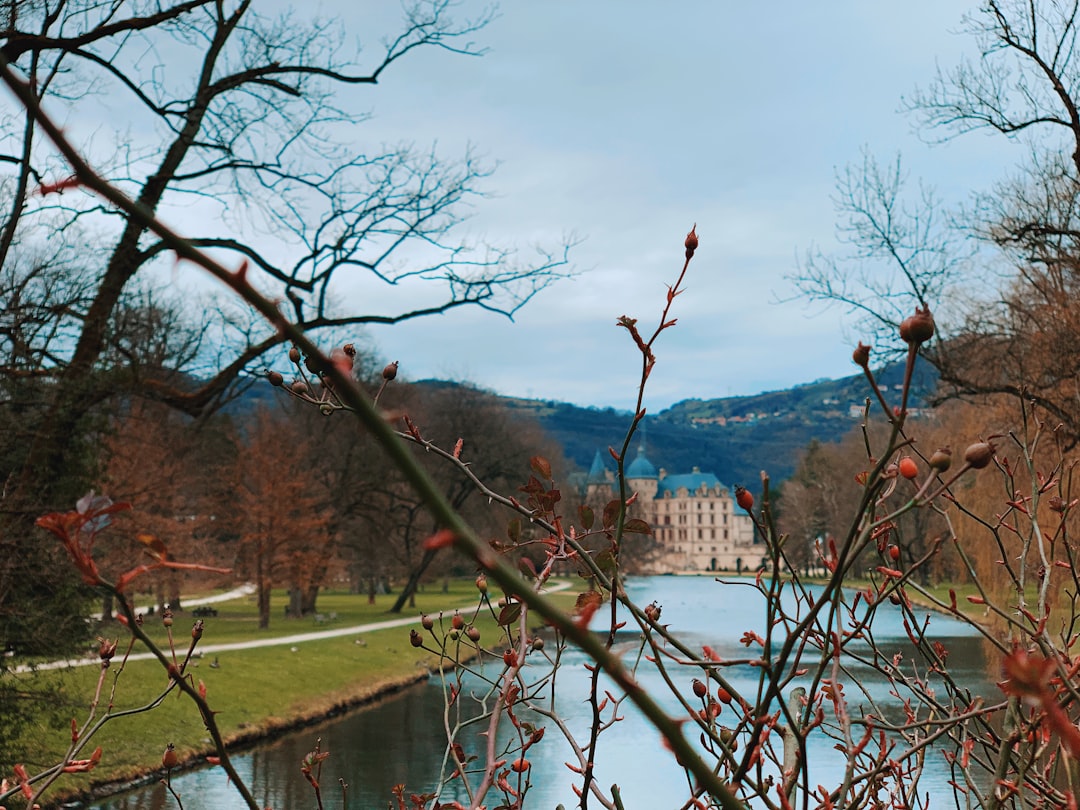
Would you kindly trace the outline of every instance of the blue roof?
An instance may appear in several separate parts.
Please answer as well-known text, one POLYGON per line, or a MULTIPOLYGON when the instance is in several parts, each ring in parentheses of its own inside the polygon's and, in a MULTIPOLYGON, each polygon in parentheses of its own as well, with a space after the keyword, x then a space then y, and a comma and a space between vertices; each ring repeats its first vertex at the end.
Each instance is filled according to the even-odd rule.
POLYGON ((663 497, 667 491, 674 495, 678 490, 684 488, 692 495, 700 489, 703 484, 707 489, 712 490, 723 486, 715 475, 711 473, 694 472, 685 474, 668 475, 659 481, 657 497, 663 497))
POLYGON ((596 451, 594 458, 586 479, 587 483, 608 483, 608 468, 600 451, 596 451))
POLYGON ((637 456, 625 470, 625 475, 629 479, 658 478, 658 473, 654 465, 645 457, 643 447, 639 446, 637 456))

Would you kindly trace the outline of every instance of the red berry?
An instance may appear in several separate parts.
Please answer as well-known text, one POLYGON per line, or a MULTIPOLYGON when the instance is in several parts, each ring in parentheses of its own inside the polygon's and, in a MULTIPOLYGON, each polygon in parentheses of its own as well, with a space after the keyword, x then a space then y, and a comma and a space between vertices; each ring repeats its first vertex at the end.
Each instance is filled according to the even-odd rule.
POLYGON ((904 320, 900 325, 899 331, 901 339, 908 344, 918 345, 931 339, 935 332, 935 323, 928 307, 924 309, 916 308, 915 313, 904 320))
POLYGON ((918 468, 916 463, 911 457, 905 456, 899 462, 899 471, 902 476, 907 479, 914 479, 918 473, 918 468))
POLYGON ((529 769, 530 765, 529 760, 522 758, 518 758, 510 766, 514 772, 521 773, 529 769))
POLYGON ((894 561, 899 560, 900 556, 900 550, 897 545, 893 544, 888 547, 888 553, 890 558, 894 561))
POLYGON ((737 486, 735 492, 736 503, 743 509, 749 512, 752 510, 754 503, 754 497, 747 489, 741 486, 737 486))

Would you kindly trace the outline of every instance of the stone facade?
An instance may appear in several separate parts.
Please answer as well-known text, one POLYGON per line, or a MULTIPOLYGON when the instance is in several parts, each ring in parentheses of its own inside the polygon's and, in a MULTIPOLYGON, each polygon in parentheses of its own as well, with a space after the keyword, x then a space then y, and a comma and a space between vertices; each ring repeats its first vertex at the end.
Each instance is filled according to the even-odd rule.
MULTIPOLYGON (((663 469, 657 470, 647 458, 643 447, 639 447, 635 458, 626 469, 626 483, 637 495, 633 511, 653 528, 654 548, 647 567, 650 573, 709 572, 734 572, 755 571, 767 561, 765 550, 755 534, 752 521, 734 502, 733 493, 711 473, 704 473, 695 467, 690 473, 669 474, 663 469)), ((586 500, 599 506, 615 497, 615 478, 599 451, 586 478, 586 500)))

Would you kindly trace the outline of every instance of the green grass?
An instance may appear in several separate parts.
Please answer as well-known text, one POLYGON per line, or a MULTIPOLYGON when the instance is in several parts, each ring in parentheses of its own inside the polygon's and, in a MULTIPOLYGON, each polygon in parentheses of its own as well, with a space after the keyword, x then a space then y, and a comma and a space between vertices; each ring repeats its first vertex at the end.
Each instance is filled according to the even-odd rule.
MULTIPOLYGON (((249 737, 372 698, 390 685, 414 679, 436 663, 436 657, 410 645, 408 626, 329 639, 249 650, 227 651, 193 660, 188 672, 195 684, 202 682, 226 739, 249 737), (219 667, 209 666, 216 656, 219 667)), ((196 708, 187 698, 176 692, 151 711, 110 719, 89 743, 83 757, 99 744, 105 753, 93 774, 64 776, 48 794, 52 800, 98 783, 127 779, 160 767, 160 755, 168 743, 174 743, 182 760, 209 750, 209 739, 196 708)), ((207 619, 202 644, 227 643, 379 621, 396 617, 386 612, 394 597, 380 596, 372 607, 365 596, 331 592, 319 598, 319 611, 339 614, 332 623, 316 624, 312 619, 286 620, 282 616, 285 593, 275 595, 270 629, 258 631, 255 604, 248 598, 216 605, 220 616, 207 619)), ((116 677, 113 714, 148 704, 167 686, 167 678, 157 661, 129 661, 119 674, 119 656, 107 674, 98 716, 104 715, 116 677)), ((62 677, 62 700, 80 725, 85 720, 101 668, 86 666, 64 671, 61 675, 43 673, 20 676, 28 692, 51 678, 62 677)), ((18 757, 34 772, 61 759, 70 739, 70 727, 49 727, 44 721, 26 733, 18 757)), ((477 593, 472 581, 453 582, 448 594, 432 588, 417 596, 417 609, 402 613, 406 617, 477 602, 477 593)), ((476 619, 482 645, 501 650, 500 632, 487 610, 476 619)), ((187 648, 189 623, 187 618, 174 622, 179 656, 187 648)), ((577 588, 552 596, 568 607, 572 604, 577 588)), ((165 629, 156 621, 152 623, 154 636, 165 639, 165 629)))
MULTIPOLYGON (((337 591, 323 592, 317 600, 317 612, 329 619, 321 624, 314 617, 286 618, 283 612, 288 602, 286 591, 275 591, 271 600, 270 627, 258 629, 258 612, 254 594, 240 599, 212 605, 218 612, 217 616, 204 619, 203 644, 216 644, 275 637, 401 618, 415 617, 424 612, 432 613, 473 603, 479 595, 472 580, 453 580, 445 594, 440 586, 431 586, 416 595, 416 608, 405 607, 399 614, 388 613, 398 595, 377 595, 375 604, 369 605, 367 596, 337 591), (336 618, 329 620, 330 614, 336 614, 336 618)), ((175 616, 173 630, 178 644, 186 645, 194 608, 189 608, 175 616)), ((144 627, 156 641, 165 642, 166 634, 159 616, 147 616, 144 627)))

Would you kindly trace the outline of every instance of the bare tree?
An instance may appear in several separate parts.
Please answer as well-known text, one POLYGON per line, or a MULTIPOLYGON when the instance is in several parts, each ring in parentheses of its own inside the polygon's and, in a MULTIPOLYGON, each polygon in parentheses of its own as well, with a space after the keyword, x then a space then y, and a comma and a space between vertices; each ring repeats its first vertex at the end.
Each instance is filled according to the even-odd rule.
MULTIPOLYGON (((71 132, 104 176, 131 195, 144 212, 182 219, 192 244, 211 251, 279 300, 288 317, 309 329, 391 323, 471 305, 509 315, 562 273, 564 253, 520 260, 513 248, 471 244, 454 236, 489 172, 471 153, 454 160, 408 144, 359 144, 362 90, 384 81, 397 62, 421 47, 469 56, 483 52, 472 39, 489 19, 454 20, 448 0, 419 0, 405 8, 402 29, 374 49, 353 48, 339 22, 265 13, 250 1, 178 0, 165 4, 14 1, 0 13, 0 62, 13 68, 41 105, 72 122, 71 132), (343 292, 364 289, 362 309, 340 306, 343 292)), ((168 246, 137 223, 79 190, 24 109, 0 118, 0 181, 10 193, 0 228, 0 269, 30 310, 3 332, 13 354, 0 367, 7 377, 40 379, 34 426, 6 464, 4 511, 21 519, 71 500, 59 486, 85 487, 87 467, 75 463, 88 416, 119 397, 144 396, 200 418, 220 405, 246 370, 284 337, 261 319, 186 302, 174 316, 147 297, 154 275, 175 260, 168 246)))
POLYGON ((1002 394, 1034 401, 1061 422, 1073 443, 1080 437, 1080 409, 1076 395, 1080 378, 1080 327, 1074 309, 1080 266, 1080 226, 1077 203, 1080 198, 1080 67, 1077 36, 1080 13, 1074 2, 993 0, 965 18, 965 29, 978 43, 980 56, 943 71, 905 102, 931 135, 945 140, 974 131, 997 132, 1020 144, 1027 159, 962 210, 947 212, 929 192, 905 196, 905 178, 898 161, 886 169, 868 158, 840 175, 836 200, 842 236, 853 248, 847 256, 826 256, 813 251, 797 273, 796 282, 802 292, 859 312, 886 333, 915 306, 931 306, 938 316, 939 340, 923 353, 939 369, 946 397, 1002 394))

